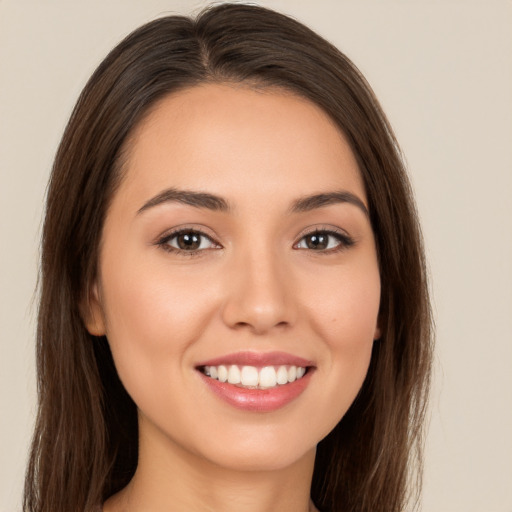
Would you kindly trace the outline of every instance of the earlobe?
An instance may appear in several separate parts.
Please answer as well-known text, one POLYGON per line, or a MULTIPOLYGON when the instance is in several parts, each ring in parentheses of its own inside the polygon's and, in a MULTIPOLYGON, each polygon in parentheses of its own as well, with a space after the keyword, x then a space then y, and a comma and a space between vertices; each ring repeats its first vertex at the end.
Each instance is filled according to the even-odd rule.
POLYGON ((94 336, 102 336, 106 334, 104 316, 97 283, 95 282, 91 288, 81 308, 82 317, 86 328, 89 333, 94 336))
POLYGON ((378 313, 373 337, 374 341, 378 341, 380 340, 382 336, 382 332, 386 330, 386 325, 387 321, 386 317, 381 310, 378 313))
POLYGON ((382 332, 381 330, 381 326, 382 322, 381 315, 379 314, 373 337, 374 341, 377 341, 381 339, 382 332))

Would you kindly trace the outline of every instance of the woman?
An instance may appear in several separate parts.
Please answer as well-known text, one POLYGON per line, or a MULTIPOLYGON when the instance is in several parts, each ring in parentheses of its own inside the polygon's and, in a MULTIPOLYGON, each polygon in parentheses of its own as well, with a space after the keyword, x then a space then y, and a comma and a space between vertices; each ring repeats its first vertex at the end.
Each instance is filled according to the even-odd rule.
POLYGON ((421 237, 411 193, 392 131, 364 78, 343 54, 298 22, 261 7, 228 4, 205 10, 196 20, 172 16, 145 25, 126 38, 103 61, 83 91, 62 140, 51 177, 43 237, 41 293, 38 332, 39 413, 26 483, 26 511, 70 511, 243 510, 402 511, 420 484, 409 479, 413 464, 420 475, 422 423, 427 395, 431 354, 430 314, 421 237))

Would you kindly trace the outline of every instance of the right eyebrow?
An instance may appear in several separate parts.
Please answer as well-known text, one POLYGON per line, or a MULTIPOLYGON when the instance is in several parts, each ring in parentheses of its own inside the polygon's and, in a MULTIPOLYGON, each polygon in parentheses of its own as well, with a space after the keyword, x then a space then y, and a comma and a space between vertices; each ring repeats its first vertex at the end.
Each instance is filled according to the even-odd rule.
POLYGON ((208 193, 188 190, 182 190, 174 188, 170 188, 161 192, 146 202, 136 213, 139 214, 158 205, 169 202, 177 202, 198 208, 207 209, 215 211, 227 212, 231 209, 227 200, 219 196, 208 193))

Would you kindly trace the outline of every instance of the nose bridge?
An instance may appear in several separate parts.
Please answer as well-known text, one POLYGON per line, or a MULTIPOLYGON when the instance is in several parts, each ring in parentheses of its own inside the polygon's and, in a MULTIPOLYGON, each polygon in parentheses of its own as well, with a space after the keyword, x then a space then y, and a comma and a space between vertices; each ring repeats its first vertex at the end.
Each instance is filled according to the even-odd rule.
POLYGON ((295 321, 291 289, 291 277, 289 273, 289 267, 272 244, 260 244, 248 243, 243 250, 234 251, 231 269, 228 274, 228 294, 223 314, 225 322, 231 327, 238 328, 245 327, 257 333, 263 333, 275 327, 290 325, 295 321))

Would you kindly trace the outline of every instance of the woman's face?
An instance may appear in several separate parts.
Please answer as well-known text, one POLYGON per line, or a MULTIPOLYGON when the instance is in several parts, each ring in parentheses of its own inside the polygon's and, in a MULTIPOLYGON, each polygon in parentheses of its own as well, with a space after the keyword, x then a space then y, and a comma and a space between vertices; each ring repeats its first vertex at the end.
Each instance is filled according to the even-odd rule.
POLYGON ((367 199, 356 161, 345 139, 323 111, 312 103, 287 92, 210 84, 191 88, 163 99, 138 126, 129 143, 123 179, 110 205, 102 236, 99 277, 94 289, 88 328, 94 334, 106 334, 120 378, 138 407, 141 439, 162 453, 162 447, 228 468, 279 469, 312 454, 317 443, 338 423, 358 393, 367 372, 374 338, 378 337, 380 282, 374 238, 367 213, 367 199))

